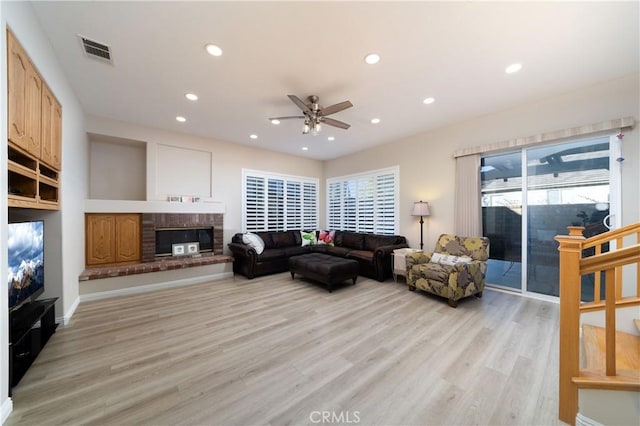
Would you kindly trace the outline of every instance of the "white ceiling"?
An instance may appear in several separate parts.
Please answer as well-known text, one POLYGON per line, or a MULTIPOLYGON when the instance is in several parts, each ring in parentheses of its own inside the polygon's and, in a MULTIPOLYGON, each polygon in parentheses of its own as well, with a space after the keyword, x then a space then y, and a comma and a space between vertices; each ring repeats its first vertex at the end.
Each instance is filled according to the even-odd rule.
POLYGON ((377 2, 85 2, 32 2, 37 15, 72 86, 87 114, 319 159, 330 159, 446 125, 639 72, 639 2, 377 2), (298 115, 299 109, 286 97, 290 93, 304 99, 309 95, 319 95, 322 107, 349 99, 355 106, 330 117, 352 124, 348 130, 324 126, 319 136, 301 135, 303 120, 288 120, 274 127, 267 117, 298 115), (111 46, 114 66, 85 57, 77 34, 111 46), (203 50, 206 43, 215 43, 225 51, 221 57, 212 57, 203 50), (372 67, 362 60, 370 52, 380 53, 382 60, 372 67), (524 65, 518 74, 506 75, 504 68, 515 61, 524 65), (201 97, 194 104, 183 97, 189 91, 201 97), (436 103, 425 105, 422 100, 434 96, 436 103), (184 124, 174 120, 179 114, 188 119, 184 124), (382 121, 375 126, 369 121, 376 116, 382 121))

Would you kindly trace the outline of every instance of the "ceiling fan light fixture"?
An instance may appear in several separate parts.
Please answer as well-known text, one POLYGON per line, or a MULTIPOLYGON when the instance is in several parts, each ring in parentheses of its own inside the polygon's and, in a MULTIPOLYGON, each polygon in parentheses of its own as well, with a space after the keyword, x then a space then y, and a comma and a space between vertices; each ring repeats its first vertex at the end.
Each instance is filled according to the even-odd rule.
POLYGON ((185 98, 191 101, 196 101, 198 100, 198 96, 196 94, 192 93, 186 93, 185 96, 185 98))
POLYGON ((183 123, 186 122, 186 118, 182 116, 177 116, 176 119, 176 121, 183 123))
POLYGON ((272 124, 276 125, 280 124, 280 120, 276 119, 272 119, 271 122, 272 124))
POLYGON ((304 124, 302 134, 307 134, 311 132, 314 135, 320 132, 323 124, 343 129, 349 129, 350 125, 341 121, 326 116, 328 116, 344 110, 354 105, 348 100, 325 107, 321 107, 318 102, 319 100, 318 96, 312 95, 307 97, 308 102, 305 102, 295 95, 287 95, 292 102, 301 110, 301 115, 294 116, 274 117, 268 118, 273 124, 273 120, 294 119, 304 119, 304 124))
POLYGON ((371 118, 371 123, 374 124, 378 124, 380 123, 380 119, 378 118, 373 118, 372 120, 371 118))
POLYGON ((335 139, 335 137, 334 136, 330 136, 326 139, 329 141, 334 141, 335 139))
POLYGON ((431 97, 428 97, 423 100, 423 103, 429 105, 427 104, 431 104, 435 102, 435 98, 431 97))

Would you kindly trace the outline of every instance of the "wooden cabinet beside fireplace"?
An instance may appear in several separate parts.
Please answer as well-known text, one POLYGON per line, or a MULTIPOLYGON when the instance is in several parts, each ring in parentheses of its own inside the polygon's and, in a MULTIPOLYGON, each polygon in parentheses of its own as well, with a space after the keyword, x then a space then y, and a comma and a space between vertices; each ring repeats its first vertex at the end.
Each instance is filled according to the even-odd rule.
POLYGON ((141 259, 141 214, 122 214, 98 213, 85 215, 86 231, 86 267, 92 267, 107 266, 116 264, 139 263, 141 259))

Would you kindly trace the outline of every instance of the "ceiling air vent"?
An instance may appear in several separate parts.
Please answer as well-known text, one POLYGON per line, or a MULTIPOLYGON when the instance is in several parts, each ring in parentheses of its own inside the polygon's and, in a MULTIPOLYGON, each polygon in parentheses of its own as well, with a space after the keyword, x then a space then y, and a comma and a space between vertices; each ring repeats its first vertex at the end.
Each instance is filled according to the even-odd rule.
POLYGON ((79 35, 82 45, 84 51, 87 57, 95 59, 112 64, 113 64, 111 54, 110 47, 104 44, 87 38, 81 35, 79 35))

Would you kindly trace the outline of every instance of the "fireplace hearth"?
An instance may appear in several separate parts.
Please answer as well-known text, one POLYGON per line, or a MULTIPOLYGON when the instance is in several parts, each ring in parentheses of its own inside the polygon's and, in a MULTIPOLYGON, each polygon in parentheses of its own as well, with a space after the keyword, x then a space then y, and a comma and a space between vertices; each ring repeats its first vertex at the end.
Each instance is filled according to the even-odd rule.
POLYGON ((166 213, 143 213, 142 218, 142 262, 151 262, 161 259, 181 258, 185 256, 173 256, 172 248, 174 244, 199 243, 199 250, 192 252, 185 250, 185 254, 193 256, 202 253, 211 253, 221 255, 223 250, 223 215, 217 213, 213 214, 188 214, 166 213))

